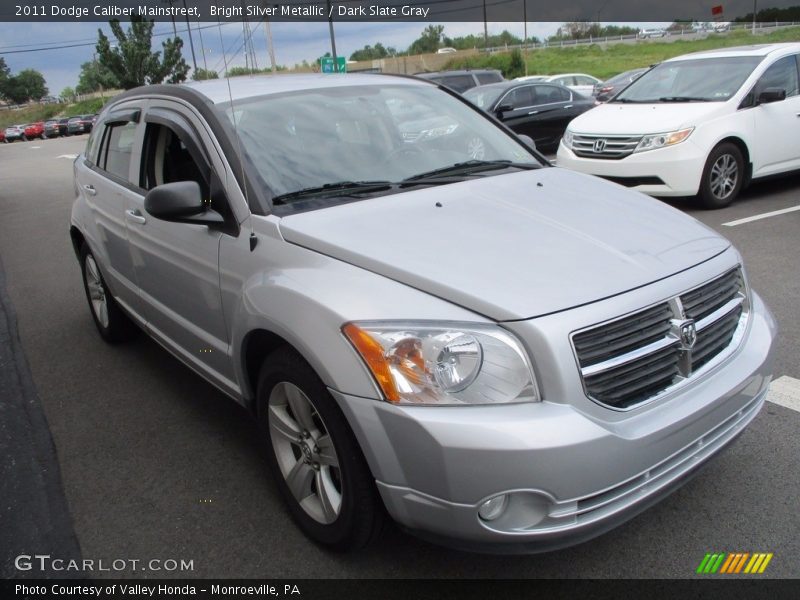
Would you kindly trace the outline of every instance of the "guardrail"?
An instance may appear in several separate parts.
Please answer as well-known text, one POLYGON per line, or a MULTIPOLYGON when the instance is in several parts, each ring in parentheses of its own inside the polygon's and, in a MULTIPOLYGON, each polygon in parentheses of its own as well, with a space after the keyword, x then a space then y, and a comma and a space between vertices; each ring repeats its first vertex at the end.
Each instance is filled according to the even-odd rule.
MULTIPOLYGON (((610 44, 631 41, 648 41, 652 39, 685 38, 691 37, 696 38, 711 34, 724 34, 734 30, 744 30, 749 31, 753 30, 753 23, 731 22, 725 30, 715 30, 711 28, 696 30, 690 28, 677 31, 668 31, 666 36, 659 38, 643 38, 636 34, 623 35, 547 41, 536 43, 507 45, 482 49, 478 51, 488 53, 505 52, 515 49, 525 49, 532 50, 559 47, 569 47, 590 44, 610 44)), ((799 26, 800 22, 793 22, 755 23, 755 32, 777 28, 799 26)))

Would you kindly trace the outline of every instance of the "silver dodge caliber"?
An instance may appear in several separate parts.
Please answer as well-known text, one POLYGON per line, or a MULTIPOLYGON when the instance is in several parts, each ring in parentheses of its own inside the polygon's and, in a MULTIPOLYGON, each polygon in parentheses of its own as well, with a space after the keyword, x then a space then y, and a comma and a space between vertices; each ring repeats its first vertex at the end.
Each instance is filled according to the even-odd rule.
POLYGON ((750 289, 740 256, 727 240, 688 216, 639 193, 590 176, 551 167, 527 142, 447 89, 413 78, 378 75, 240 77, 181 86, 148 86, 119 95, 104 109, 74 170, 76 195, 70 229, 92 316, 103 339, 116 343, 141 328, 193 370, 253 412, 263 429, 276 482, 297 525, 313 540, 337 549, 359 548, 376 538, 387 516, 420 536, 451 546, 494 552, 535 552, 578 543, 618 525, 666 496, 743 431, 762 407, 770 380, 775 321, 758 295, 750 289))

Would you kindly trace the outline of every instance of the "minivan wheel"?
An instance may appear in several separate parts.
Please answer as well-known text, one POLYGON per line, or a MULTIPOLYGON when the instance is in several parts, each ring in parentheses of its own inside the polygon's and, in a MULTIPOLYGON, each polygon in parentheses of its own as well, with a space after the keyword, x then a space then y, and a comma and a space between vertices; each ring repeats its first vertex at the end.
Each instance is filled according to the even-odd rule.
POLYGON ((291 515, 304 533, 312 540, 336 550, 353 550, 365 547, 379 536, 386 518, 372 476, 355 438, 341 411, 323 383, 306 361, 290 348, 281 348, 270 354, 264 362, 259 375, 257 394, 257 406, 259 423, 267 439, 268 462, 291 515))
POLYGON ((729 205, 738 195, 742 187, 744 179, 744 161, 741 151, 735 144, 726 142, 719 145, 709 155, 703 174, 700 190, 700 198, 704 207, 711 209, 722 208, 729 205))
POLYGON ((122 310, 108 290, 96 261, 89 247, 84 243, 81 249, 81 262, 85 292, 93 319, 101 336, 106 342, 113 343, 125 341, 131 338, 135 333, 136 327, 122 310))

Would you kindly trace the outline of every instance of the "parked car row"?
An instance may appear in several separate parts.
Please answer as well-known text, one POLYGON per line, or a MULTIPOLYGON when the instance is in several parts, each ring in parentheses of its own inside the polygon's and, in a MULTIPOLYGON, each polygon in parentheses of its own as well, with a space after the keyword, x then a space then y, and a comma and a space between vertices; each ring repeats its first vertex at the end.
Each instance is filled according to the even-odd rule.
POLYGON ((25 125, 14 125, 6 128, 0 137, 0 142, 11 143, 18 140, 23 141, 81 134, 91 132, 97 119, 98 114, 86 114, 72 117, 35 122, 25 125))

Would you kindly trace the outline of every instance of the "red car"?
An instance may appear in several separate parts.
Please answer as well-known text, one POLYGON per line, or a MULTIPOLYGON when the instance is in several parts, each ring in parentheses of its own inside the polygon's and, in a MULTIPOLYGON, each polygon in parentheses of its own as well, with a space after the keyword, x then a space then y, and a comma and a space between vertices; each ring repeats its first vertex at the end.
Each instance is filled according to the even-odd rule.
POLYGON ((40 121, 26 125, 24 131, 26 139, 30 139, 39 138, 44 139, 44 122, 40 121))
POLYGON ((5 133, 3 129, 0 129, 0 143, 3 143, 5 140, 5 133))

